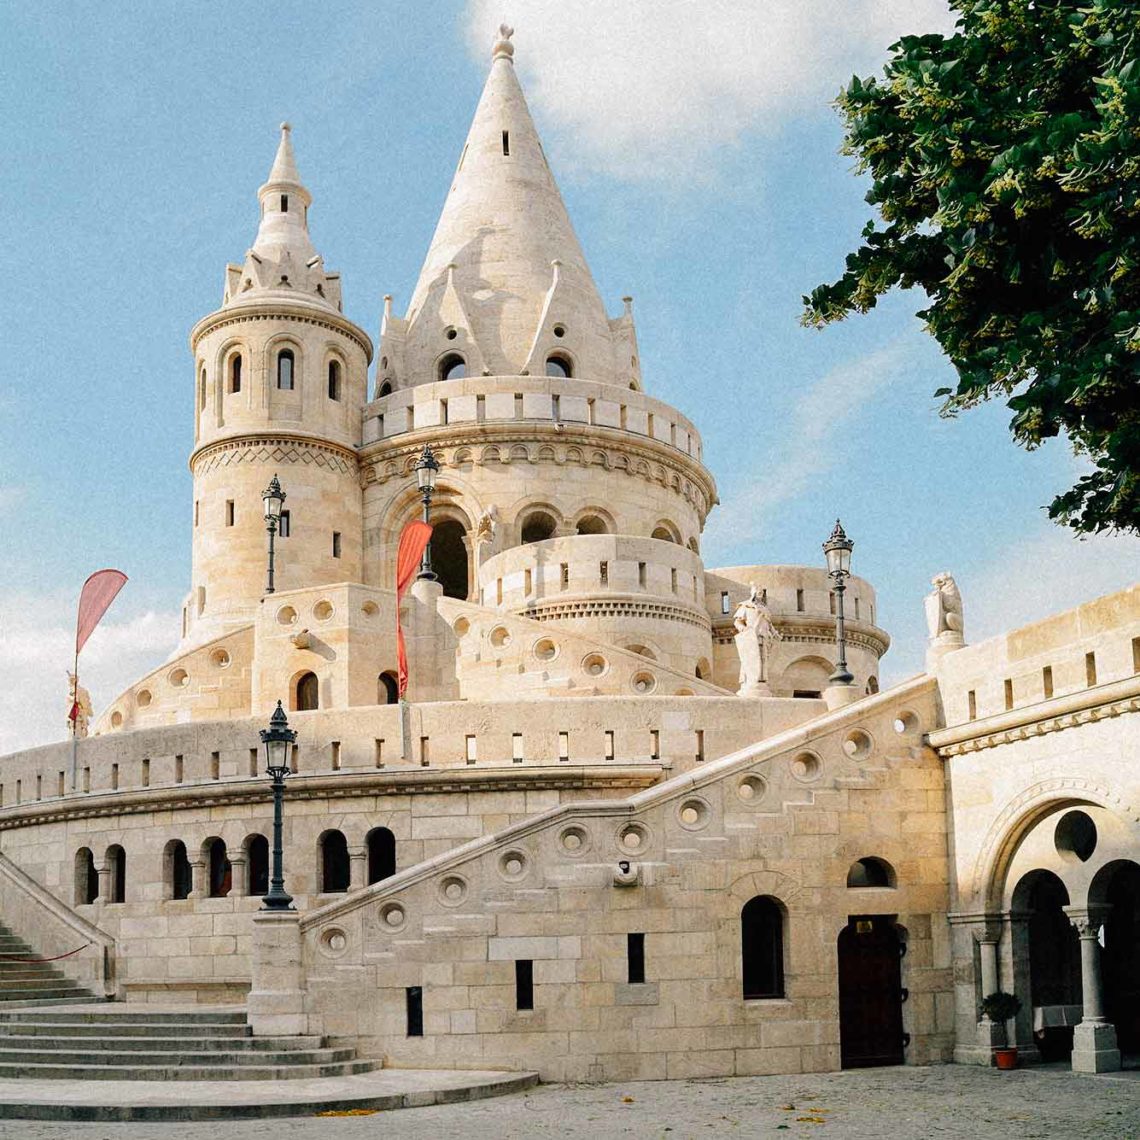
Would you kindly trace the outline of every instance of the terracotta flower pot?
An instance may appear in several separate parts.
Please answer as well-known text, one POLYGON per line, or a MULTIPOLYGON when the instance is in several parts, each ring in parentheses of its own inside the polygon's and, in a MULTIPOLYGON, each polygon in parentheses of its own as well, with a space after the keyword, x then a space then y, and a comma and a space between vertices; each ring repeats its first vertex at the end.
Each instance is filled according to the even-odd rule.
POLYGON ((1018 1050, 1015 1048, 999 1048, 994 1050, 994 1056, 996 1067, 1002 1070, 1012 1070, 1017 1067, 1018 1055, 1018 1050))

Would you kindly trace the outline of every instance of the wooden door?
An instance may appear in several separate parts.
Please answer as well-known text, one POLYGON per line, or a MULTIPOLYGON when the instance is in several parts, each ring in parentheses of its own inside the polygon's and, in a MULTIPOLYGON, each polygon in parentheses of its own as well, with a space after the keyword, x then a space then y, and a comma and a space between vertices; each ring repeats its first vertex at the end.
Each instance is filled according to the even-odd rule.
POLYGON ((860 916, 850 920, 838 938, 838 972, 842 1068, 849 1068, 901 1064, 903 1060, 904 1038, 902 1015, 901 958, 902 944, 892 919, 886 916, 860 916))

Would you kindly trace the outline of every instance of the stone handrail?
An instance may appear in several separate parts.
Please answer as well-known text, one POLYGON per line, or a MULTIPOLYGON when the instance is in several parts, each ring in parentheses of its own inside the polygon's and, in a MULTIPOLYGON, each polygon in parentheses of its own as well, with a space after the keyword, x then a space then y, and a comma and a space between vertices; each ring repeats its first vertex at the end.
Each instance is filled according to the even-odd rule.
POLYGON ((34 947, 36 955, 45 959, 58 958, 54 965, 68 977, 103 996, 112 997, 117 991, 115 939, 69 907, 20 868, 11 858, 0 852, 0 913, 6 926, 34 947))

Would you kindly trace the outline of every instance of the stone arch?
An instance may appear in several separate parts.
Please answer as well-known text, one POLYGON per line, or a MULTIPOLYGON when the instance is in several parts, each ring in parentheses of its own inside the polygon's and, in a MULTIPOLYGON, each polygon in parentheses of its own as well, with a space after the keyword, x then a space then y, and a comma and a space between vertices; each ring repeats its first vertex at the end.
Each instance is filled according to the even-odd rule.
POLYGON ((346 397, 350 374, 348 360, 339 345, 332 341, 326 341, 324 348, 322 371, 326 386, 326 394, 328 398, 343 401, 346 397), (337 386, 337 394, 333 396, 333 380, 331 369, 334 364, 338 367, 337 386))
POLYGON ((228 896, 232 888, 232 868, 228 857, 225 839, 218 836, 212 836, 203 841, 200 851, 200 858, 205 865, 206 885, 205 895, 214 898, 228 896))
POLYGON ((305 353, 303 344, 300 338, 290 331, 283 331, 273 335, 265 342, 263 350, 266 367, 267 384, 270 392, 281 391, 291 391, 300 395, 305 374, 305 353), (280 354, 285 351, 289 351, 293 353, 292 389, 278 389, 279 361, 280 354))
POLYGON ((394 834, 388 827, 378 826, 369 830, 366 836, 366 845, 367 859, 366 876, 368 886, 396 874, 396 839, 394 834))
POLYGON ((305 669, 295 674, 290 683, 290 711, 311 711, 320 708, 320 681, 318 676, 313 670, 305 669))
POLYGON ((659 540, 681 545, 681 538, 679 528, 669 519, 659 519, 653 526, 650 537, 659 540))
POLYGON ((269 842, 266 836, 260 833, 249 834, 243 841, 242 850, 245 858, 246 894, 250 896, 263 896, 269 892, 270 858, 269 842))
POLYGON ((349 890, 350 880, 350 865, 346 838, 342 830, 336 829, 327 829, 318 836, 317 847, 317 888, 320 893, 341 893, 349 890))
POLYGON ((563 517, 558 508, 547 500, 527 502, 514 508, 513 512, 517 531, 517 544, 524 544, 554 537, 563 525, 563 517))
POLYGON ((92 850, 85 845, 77 850, 74 859, 74 893, 75 905, 87 905, 95 902, 99 895, 99 883, 92 850))
POLYGON ((572 525, 578 535, 610 534, 617 533, 617 526, 611 513, 604 508, 593 506, 587 506, 578 511, 573 517, 572 525))
POLYGON ((398 677, 395 670, 386 670, 378 676, 377 704, 393 705, 398 703, 399 697, 398 677))
POLYGON ((189 859, 186 844, 180 839, 171 839, 166 843, 163 853, 163 877, 165 897, 172 900, 185 900, 189 897, 193 888, 192 869, 189 859))
POLYGON ((109 879, 109 896, 107 901, 111 903, 122 903, 126 901, 126 883, 127 865, 126 852, 121 844, 115 843, 107 848, 104 858, 104 863, 110 872, 109 879))

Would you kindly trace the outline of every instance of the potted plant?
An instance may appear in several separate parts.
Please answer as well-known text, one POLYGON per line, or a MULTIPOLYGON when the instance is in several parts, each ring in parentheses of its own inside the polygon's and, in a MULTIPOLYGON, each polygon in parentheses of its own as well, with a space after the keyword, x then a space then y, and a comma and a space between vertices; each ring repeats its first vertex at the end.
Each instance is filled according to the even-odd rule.
POLYGON ((998 991, 985 996, 981 1004, 982 1014, 992 1022, 1001 1026, 1003 1045, 994 1049, 994 1057, 997 1068, 1007 1070, 1016 1069, 1018 1052, 1016 1047, 1009 1047, 1007 1043, 1007 1023, 1019 1013, 1022 1004, 1019 998, 1014 994, 998 991))

